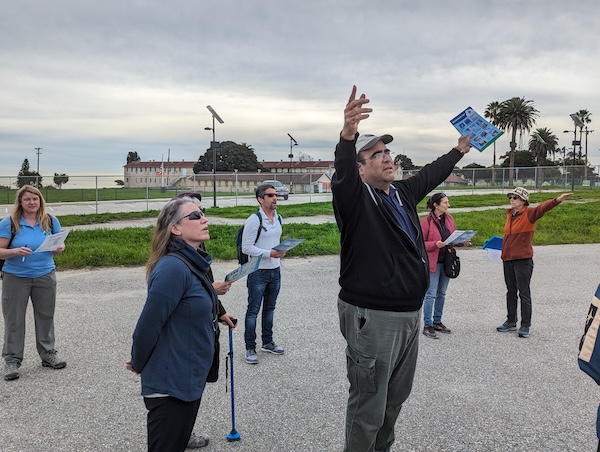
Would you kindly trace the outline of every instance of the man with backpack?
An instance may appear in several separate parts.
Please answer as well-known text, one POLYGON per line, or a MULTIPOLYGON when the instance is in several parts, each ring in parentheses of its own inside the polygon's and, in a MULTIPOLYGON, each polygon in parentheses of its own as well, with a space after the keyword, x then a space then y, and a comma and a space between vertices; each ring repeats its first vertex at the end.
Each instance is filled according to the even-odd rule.
POLYGON ((263 184, 256 189, 255 194, 260 207, 258 211, 249 216, 245 222, 242 234, 242 253, 251 256, 262 256, 258 270, 248 275, 247 279, 248 295, 248 306, 245 318, 245 329, 246 361, 250 364, 258 364, 258 358, 256 351, 256 320, 262 304, 262 344, 261 351, 279 355, 284 353, 284 349, 273 341, 273 324, 276 301, 280 288, 280 259, 286 255, 285 251, 278 251, 271 249, 279 244, 282 232, 282 223, 281 216, 276 212, 277 204, 277 194, 275 188, 269 184, 263 184))

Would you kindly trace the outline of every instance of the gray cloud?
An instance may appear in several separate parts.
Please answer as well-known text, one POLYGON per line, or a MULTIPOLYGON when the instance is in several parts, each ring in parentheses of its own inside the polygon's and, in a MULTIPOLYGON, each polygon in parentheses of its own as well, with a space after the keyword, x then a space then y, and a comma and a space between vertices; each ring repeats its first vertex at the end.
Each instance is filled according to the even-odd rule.
MULTIPOLYGON (((600 72, 596 56, 600 40, 593 21, 600 8, 597 3, 586 0, 577 3, 577 10, 557 0, 475 2, 466 0, 451 3, 394 1, 324 1, 284 2, 272 0, 252 2, 225 0, 217 2, 106 1, 95 3, 62 0, 50 2, 28 0, 4 3, 0 24, 0 152, 4 175, 16 174, 24 157, 34 160, 34 147, 43 147, 41 174, 60 172, 87 174, 98 172, 120 175, 128 151, 137 150, 144 159, 159 159, 169 151, 178 159, 194 160, 205 150, 211 137, 203 128, 212 124, 206 105, 211 104, 226 121, 217 127, 217 139, 252 143, 260 160, 286 160, 289 131, 301 145, 296 149, 322 159, 331 159, 341 125, 343 108, 353 83, 370 98, 374 113, 360 129, 393 133, 398 152, 405 152, 415 163, 426 163, 453 145, 458 137, 448 120, 469 104, 482 113, 489 102, 519 96, 534 100, 541 114, 537 126, 550 127, 567 147, 571 138, 561 132, 573 128, 568 114, 584 108, 592 112, 592 120, 600 113, 600 98, 595 82, 600 72)), ((491 152, 471 152, 462 163, 491 164, 491 152)), ((590 155, 600 164, 596 134, 589 135, 590 155)), ((497 142, 500 155, 508 148, 508 139, 502 138, 497 142)))

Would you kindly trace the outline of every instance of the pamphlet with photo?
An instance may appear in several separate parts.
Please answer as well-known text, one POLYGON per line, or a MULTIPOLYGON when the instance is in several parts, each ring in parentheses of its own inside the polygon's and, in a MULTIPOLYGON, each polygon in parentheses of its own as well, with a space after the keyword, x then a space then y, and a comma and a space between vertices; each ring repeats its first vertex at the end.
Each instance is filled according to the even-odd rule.
POLYGON ((470 145, 481 152, 501 136, 504 132, 499 129, 486 120, 470 107, 468 107, 449 122, 458 130, 461 136, 472 134, 470 145))

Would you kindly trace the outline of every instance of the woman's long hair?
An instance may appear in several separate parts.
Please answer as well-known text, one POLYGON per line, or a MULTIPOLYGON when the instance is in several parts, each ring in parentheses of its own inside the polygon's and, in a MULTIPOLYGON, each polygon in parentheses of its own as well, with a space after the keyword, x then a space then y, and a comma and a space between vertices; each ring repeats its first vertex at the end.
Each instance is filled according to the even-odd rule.
POLYGON ((15 234, 20 230, 20 220, 23 215, 23 209, 21 203, 23 197, 26 193, 30 193, 38 197, 40 205, 36 215, 36 218, 40 226, 43 231, 52 231, 52 221, 46 211, 46 204, 44 198, 41 193, 37 188, 30 185, 25 185, 20 188, 16 195, 15 199, 14 208, 11 217, 15 230, 15 234))
POLYGON ((173 241, 173 236, 171 232, 172 227, 180 221, 182 216, 181 209, 181 205, 191 202, 199 206, 199 202, 195 201, 189 197, 181 197, 183 198, 173 199, 166 204, 162 209, 158 217, 157 222, 152 241, 152 252, 146 266, 147 270, 146 274, 147 278, 160 259, 169 253, 169 244, 173 241))

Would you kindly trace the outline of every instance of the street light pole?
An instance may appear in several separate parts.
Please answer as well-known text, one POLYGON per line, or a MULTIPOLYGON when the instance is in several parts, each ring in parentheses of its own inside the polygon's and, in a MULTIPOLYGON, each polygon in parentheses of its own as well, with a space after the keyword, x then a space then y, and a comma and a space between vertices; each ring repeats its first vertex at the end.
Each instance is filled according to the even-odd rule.
POLYGON ((209 104, 206 108, 208 109, 212 116, 212 129, 208 127, 205 127, 205 130, 212 130, 212 134, 213 138, 211 142, 211 148, 213 152, 213 207, 217 208, 216 195, 216 150, 219 145, 216 141, 215 136, 215 118, 221 124, 225 123, 224 122, 213 108, 209 104))
POLYGON ((298 144, 296 140, 288 133, 288 135, 290 139, 290 152, 288 156, 290 159, 290 166, 289 170, 290 176, 290 192, 292 192, 292 175, 293 155, 293 146, 297 146, 298 144))
MULTIPOLYGON (((572 192, 574 192, 575 180, 575 176, 576 154, 576 147, 579 143, 580 146, 580 141, 577 141, 577 127, 583 126, 583 121, 577 116, 579 115, 575 114, 569 114, 574 123, 574 137, 572 142, 573 150, 573 157, 572 180, 572 192)), ((570 131, 566 130, 562 133, 570 133, 570 131)))
POLYGON ((588 126, 585 126, 585 132, 584 132, 586 137, 585 142, 585 170, 584 175, 586 180, 587 180, 588 154, 588 134, 592 133, 595 131, 593 130, 588 130, 588 126))

